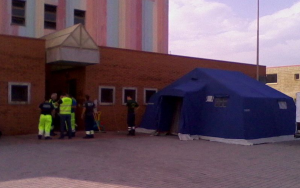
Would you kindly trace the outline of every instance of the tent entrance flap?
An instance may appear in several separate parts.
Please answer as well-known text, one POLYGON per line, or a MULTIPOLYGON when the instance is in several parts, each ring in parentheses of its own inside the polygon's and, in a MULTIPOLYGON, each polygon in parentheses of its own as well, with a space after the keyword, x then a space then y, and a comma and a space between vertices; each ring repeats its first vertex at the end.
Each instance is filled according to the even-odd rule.
POLYGON ((170 132, 172 134, 178 134, 180 127, 181 110, 182 106, 183 98, 181 97, 167 96, 163 96, 162 99, 160 107, 159 122, 158 120, 159 125, 158 127, 158 131, 166 132, 170 132))

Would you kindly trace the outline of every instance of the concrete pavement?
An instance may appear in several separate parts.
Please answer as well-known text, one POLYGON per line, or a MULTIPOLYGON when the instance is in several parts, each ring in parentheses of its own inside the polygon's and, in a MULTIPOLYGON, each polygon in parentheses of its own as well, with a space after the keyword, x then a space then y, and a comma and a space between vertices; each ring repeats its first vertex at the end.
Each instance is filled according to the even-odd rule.
POLYGON ((0 188, 55 187, 76 188, 80 187, 127 188, 177 188, 197 188, 201 187, 208 188, 249 188, 253 187, 262 188, 300 188, 300 140, 288 142, 250 146, 233 145, 202 140, 192 141, 179 141, 177 137, 173 136, 158 137, 141 134, 135 137, 128 137, 123 133, 116 133, 96 134, 97 139, 89 140, 81 139, 81 136, 71 140, 37 140, 35 135, 7 137, 0 138, 0 188))

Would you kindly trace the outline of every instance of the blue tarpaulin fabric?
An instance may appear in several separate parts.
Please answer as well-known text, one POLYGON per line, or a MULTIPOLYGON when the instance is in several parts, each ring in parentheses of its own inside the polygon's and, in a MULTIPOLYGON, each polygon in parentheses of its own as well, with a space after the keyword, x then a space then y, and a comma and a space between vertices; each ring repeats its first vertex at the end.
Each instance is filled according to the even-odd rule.
POLYGON ((255 139, 273 137, 288 135, 293 135, 295 131, 295 114, 296 110, 294 100, 282 93, 239 72, 211 69, 197 68, 160 91, 150 98, 152 105, 148 105, 142 120, 140 127, 148 129, 152 129, 160 131, 170 131, 174 118, 177 101, 182 101, 178 126, 178 132, 183 134, 198 135, 213 137, 232 139, 255 139), (226 107, 220 107, 216 106, 216 100, 219 96, 227 99, 226 107), (283 102, 287 105, 287 109, 280 109, 279 102, 283 102), (214 97, 214 101, 207 101, 208 96, 214 97))

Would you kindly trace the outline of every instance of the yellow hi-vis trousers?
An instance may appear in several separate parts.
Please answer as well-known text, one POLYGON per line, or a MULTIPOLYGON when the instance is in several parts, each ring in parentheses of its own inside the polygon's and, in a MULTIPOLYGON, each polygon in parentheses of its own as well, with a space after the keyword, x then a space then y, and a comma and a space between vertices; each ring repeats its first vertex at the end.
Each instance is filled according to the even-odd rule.
MULTIPOLYGON (((71 126, 72 132, 76 132, 76 123, 75 114, 73 111, 71 114, 71 126)), ((66 130, 68 130, 67 124, 66 126, 66 130)))
POLYGON ((76 121, 75 118, 75 113, 71 113, 71 124, 72 132, 75 132, 76 121))
POLYGON ((43 135, 45 132, 45 137, 51 136, 50 135, 50 134, 52 123, 52 116, 50 115, 46 115, 42 114, 40 115, 39 124, 39 135, 43 135))
MULTIPOLYGON (((72 132, 76 132, 76 124, 75 113, 71 113, 71 126, 72 132)), ((68 130, 68 128, 66 125, 66 130, 68 130)))

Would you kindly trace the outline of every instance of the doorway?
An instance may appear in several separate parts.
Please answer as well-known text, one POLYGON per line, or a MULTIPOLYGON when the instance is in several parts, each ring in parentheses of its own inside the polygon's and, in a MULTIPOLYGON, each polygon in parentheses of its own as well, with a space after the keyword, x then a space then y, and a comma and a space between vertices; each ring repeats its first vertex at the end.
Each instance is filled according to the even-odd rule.
POLYGON ((67 81, 68 92, 72 97, 77 98, 77 81, 76 79, 72 79, 67 81))
POLYGON ((170 134, 177 135, 178 135, 179 131, 180 123, 181 112, 182 106, 182 98, 177 98, 175 102, 174 100, 175 106, 173 116, 172 122, 170 130, 170 134))
POLYGON ((183 98, 181 97, 167 96, 163 96, 162 99, 160 107, 161 109, 160 108, 159 128, 160 130, 158 131, 166 132, 170 132, 168 133, 173 134, 177 135, 179 133, 180 129, 180 125, 181 113, 183 98))

